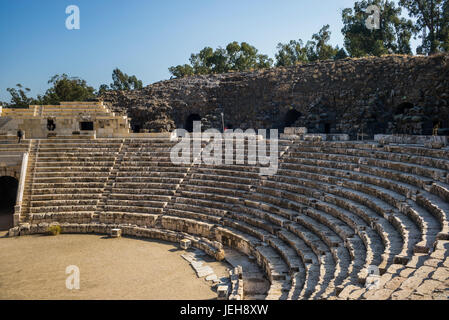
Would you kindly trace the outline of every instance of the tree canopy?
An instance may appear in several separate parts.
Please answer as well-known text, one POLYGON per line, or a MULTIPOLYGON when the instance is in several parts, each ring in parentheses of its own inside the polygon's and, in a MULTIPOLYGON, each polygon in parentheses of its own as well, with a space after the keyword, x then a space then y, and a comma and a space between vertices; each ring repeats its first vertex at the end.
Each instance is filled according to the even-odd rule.
POLYGON ((244 71, 257 70, 272 67, 273 61, 267 55, 259 54, 258 50, 253 46, 245 42, 240 43, 236 42, 231 42, 225 48, 219 47, 215 50, 210 47, 206 47, 196 54, 192 54, 189 60, 190 64, 179 65, 170 67, 169 71, 173 76, 178 78, 193 75, 215 74, 233 71, 244 71))
POLYGON ((421 33, 422 45, 417 49, 417 53, 432 54, 442 51, 449 52, 449 0, 400 0, 400 5, 408 10, 410 16, 416 18, 415 29, 415 34, 421 33))
POLYGON ((353 8, 347 8, 342 11, 342 18, 344 26, 342 30, 344 37, 344 45, 348 53, 353 57, 360 57, 370 55, 379 56, 392 53, 401 54, 412 54, 410 43, 412 35, 415 30, 411 20, 401 17, 401 8, 396 5, 394 1, 384 0, 363 0, 355 2, 353 8), (366 11, 371 4, 377 6, 380 10, 380 29, 369 30, 366 26, 366 21, 370 15, 366 11))
POLYGON ((7 104, 8 106, 19 107, 25 107, 31 104, 35 103, 35 99, 31 98, 26 95, 30 92, 30 88, 25 88, 19 83, 20 84, 16 84, 16 88, 7 88, 7 90, 10 94, 11 96, 11 100, 9 104, 7 104))
POLYGON ((143 88, 143 84, 141 80, 137 79, 135 75, 130 76, 123 72, 117 68, 113 70, 112 77, 113 82, 109 86, 105 84, 100 85, 99 89, 97 93, 99 95, 109 90, 118 90, 125 91, 141 89, 143 88))
POLYGON ((95 89, 92 87, 87 85, 87 83, 85 80, 75 77, 70 77, 65 74, 61 75, 55 75, 47 82, 52 85, 46 92, 44 96, 38 96, 37 101, 38 99, 39 104, 51 105, 52 104, 58 104, 62 101, 88 101, 96 98, 95 93, 94 95, 95 89))
POLYGON ((332 59, 341 59, 347 57, 347 55, 344 49, 337 46, 335 47, 329 44, 331 33, 329 30, 330 26, 326 25, 321 28, 319 32, 313 35, 311 40, 304 45, 304 43, 301 39, 297 40, 292 40, 286 44, 280 43, 276 46, 278 50, 275 56, 276 58, 276 66, 291 66, 307 62, 332 59))
POLYGON ((93 87, 88 86, 85 80, 63 74, 64 75, 56 75, 50 78, 49 82, 47 83, 52 85, 46 92, 44 95, 39 95, 35 98, 27 97, 30 90, 29 88, 24 88, 21 84, 17 84, 15 88, 7 88, 7 90, 11 96, 11 100, 7 107, 24 107, 37 104, 56 105, 63 101, 88 101, 96 98, 93 87))

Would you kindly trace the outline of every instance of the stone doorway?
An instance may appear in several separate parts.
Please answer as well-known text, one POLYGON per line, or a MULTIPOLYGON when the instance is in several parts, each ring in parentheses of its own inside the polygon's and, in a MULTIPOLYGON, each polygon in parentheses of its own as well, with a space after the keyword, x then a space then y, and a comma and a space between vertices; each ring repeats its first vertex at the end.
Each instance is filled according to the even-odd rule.
POLYGON ((406 113, 408 110, 413 109, 414 105, 412 103, 408 102, 405 102, 398 105, 395 110, 395 115, 398 115, 406 113))
POLYGON ((198 114, 190 114, 187 118, 185 124, 185 130, 189 132, 193 132, 193 125, 195 121, 201 121, 202 119, 200 115, 198 114))
POLYGON ((294 125, 296 122, 302 115, 300 112, 294 109, 290 110, 289 110, 285 116, 284 121, 284 129, 290 127, 294 126, 294 125))
POLYGON ((18 188, 18 180, 12 177, 8 176, 2 176, 0 179, 0 230, 7 230, 13 227, 13 223, 14 207, 16 203, 17 192, 18 188))
POLYGON ((93 131, 94 129, 94 123, 90 121, 83 121, 85 122, 80 122, 80 127, 81 131, 93 131))

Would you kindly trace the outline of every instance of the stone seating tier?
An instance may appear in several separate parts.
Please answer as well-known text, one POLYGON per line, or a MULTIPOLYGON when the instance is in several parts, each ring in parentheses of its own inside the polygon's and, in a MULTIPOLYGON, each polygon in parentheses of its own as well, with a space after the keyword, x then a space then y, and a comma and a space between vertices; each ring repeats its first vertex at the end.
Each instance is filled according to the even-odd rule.
POLYGON ((36 224, 54 222, 116 225, 125 224, 176 232, 219 242, 254 257, 271 283, 266 299, 355 299, 415 297, 420 294, 434 295, 429 280, 435 281, 435 291, 447 280, 442 278, 444 264, 448 255, 449 180, 447 151, 406 146, 384 145, 367 142, 330 142, 282 141, 279 150, 280 160, 277 175, 261 178, 258 165, 238 164, 206 165, 172 165, 169 152, 176 142, 165 138, 147 139, 126 138, 122 139, 43 139, 27 145, 30 151, 21 217, 21 221, 36 224), (382 281, 380 290, 366 290, 370 266, 379 266, 382 281))

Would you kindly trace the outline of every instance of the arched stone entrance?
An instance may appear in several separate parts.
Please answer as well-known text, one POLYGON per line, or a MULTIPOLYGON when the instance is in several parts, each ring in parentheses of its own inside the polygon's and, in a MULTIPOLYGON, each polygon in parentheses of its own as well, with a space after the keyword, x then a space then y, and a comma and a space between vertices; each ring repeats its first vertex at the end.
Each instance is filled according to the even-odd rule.
POLYGON ((193 132, 193 123, 196 121, 201 121, 202 119, 200 115, 198 114, 190 114, 187 118, 185 124, 185 130, 189 132, 193 132))
POLYGON ((290 127, 294 126, 294 125, 296 122, 302 115, 300 112, 294 109, 292 109, 287 112, 284 118, 284 129, 290 127))
POLYGON ((324 133, 326 134, 330 134, 331 132, 331 123, 329 122, 325 122, 324 125, 324 133))
POLYGON ((398 105, 395 110, 395 115, 398 115, 406 113, 406 112, 414 107, 415 106, 411 103, 409 102, 405 102, 398 105))
POLYGON ((13 226, 13 221, 14 207, 16 203, 17 192, 18 188, 18 180, 10 176, 2 176, 0 179, 0 230, 7 230, 13 226))

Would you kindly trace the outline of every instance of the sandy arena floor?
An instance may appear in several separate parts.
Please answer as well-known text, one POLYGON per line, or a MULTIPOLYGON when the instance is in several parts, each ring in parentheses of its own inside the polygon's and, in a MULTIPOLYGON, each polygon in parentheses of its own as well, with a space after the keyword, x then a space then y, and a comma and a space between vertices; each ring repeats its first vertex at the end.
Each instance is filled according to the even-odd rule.
MULTIPOLYGON (((12 238, 0 237, 0 299, 116 299, 171 300, 188 299, 197 300, 216 299, 216 293, 211 289, 212 283, 198 278, 189 263, 181 257, 182 252, 174 244, 156 241, 137 240, 128 238, 112 239, 95 235, 61 235, 56 237, 42 236, 32 236, 12 238), (67 290, 65 268, 70 265, 77 265, 80 270, 80 290, 67 290)), ((228 265, 214 261, 206 263, 211 266, 219 277, 226 276, 228 265)))

